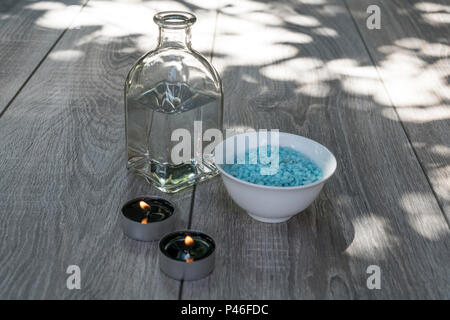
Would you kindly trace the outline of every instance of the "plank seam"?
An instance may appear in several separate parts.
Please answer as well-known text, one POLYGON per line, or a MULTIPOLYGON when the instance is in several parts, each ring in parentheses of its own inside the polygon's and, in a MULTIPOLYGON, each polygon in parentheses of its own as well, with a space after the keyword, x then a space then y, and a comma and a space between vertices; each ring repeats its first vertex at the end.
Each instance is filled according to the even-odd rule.
POLYGON ((195 186, 194 184, 193 189, 191 200, 189 212, 188 223, 187 229, 191 229, 192 223, 193 212, 195 199, 196 188, 196 184, 195 186))
POLYGON ((182 300, 182 295, 184 283, 184 280, 181 280, 180 283, 179 293, 178 296, 178 300, 182 300))
MULTIPOLYGON (((213 59, 215 43, 216 43, 216 38, 218 22, 218 18, 220 13, 220 4, 219 7, 216 9, 216 13, 214 25, 214 29, 210 56, 210 62, 212 63, 213 59)), ((196 185, 194 185, 191 200, 190 211, 189 209, 188 225, 187 230, 191 229, 192 225, 193 215, 195 200, 196 189, 196 185)), ((178 296, 178 300, 182 300, 182 297, 184 285, 184 280, 182 280, 181 279, 179 292, 178 296)))
MULTIPOLYGON (((193 188, 191 199, 190 207, 189 209, 188 222, 187 229, 190 230, 192 225, 192 221, 193 213, 195 198, 196 185, 194 185, 193 188)), ((178 300, 182 300, 182 296, 184 283, 184 279, 180 281, 180 286, 178 296, 178 300)))
POLYGON ((218 19, 220 12, 220 8, 217 8, 216 11, 216 15, 214 25, 214 30, 212 42, 212 45, 210 57, 210 61, 212 64, 213 58, 215 45, 216 41, 217 27, 218 23, 218 19))
POLYGON ((432 184, 428 176, 424 167, 421 162, 417 152, 414 146, 403 122, 399 115, 397 108, 393 101, 391 97, 384 81, 381 75, 377 64, 369 49, 369 48, 363 36, 358 24, 355 19, 346 0, 342 0, 349 14, 357 32, 360 37, 366 51, 377 73, 378 78, 382 85, 384 90, 395 113, 398 119, 402 129, 407 139, 415 157, 421 169, 430 188, 432 193, 436 200, 438 206, 449 228, 450 228, 450 221, 448 220, 442 205, 432 184))
POLYGON ((73 18, 69 24, 61 33, 46 53, 36 66, 31 72, 24 82, 19 88, 0 113, 0 119, 12 104, 17 97, 28 83, 43 63, 65 34, 68 30, 72 27, 73 23, 85 6, 88 4, 89 0, 85 0, 85 1, 81 6, 79 11, 73 18))

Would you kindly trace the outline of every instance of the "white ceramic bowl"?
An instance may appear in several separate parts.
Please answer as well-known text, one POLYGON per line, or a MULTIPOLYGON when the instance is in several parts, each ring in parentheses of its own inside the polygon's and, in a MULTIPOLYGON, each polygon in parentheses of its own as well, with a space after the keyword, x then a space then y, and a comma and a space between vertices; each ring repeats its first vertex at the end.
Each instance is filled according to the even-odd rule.
MULTIPOLYGON (((292 148, 299 151, 321 168, 323 175, 322 179, 308 185, 292 187, 279 187, 259 185, 247 182, 234 177, 223 170, 222 166, 217 159, 222 159, 223 151, 223 144, 229 143, 231 139, 245 135, 255 139, 258 133, 246 133, 230 137, 217 145, 214 151, 216 164, 220 172, 223 181, 228 192, 233 200, 253 218, 259 221, 270 223, 277 223, 286 221, 309 206, 313 202, 320 192, 325 182, 332 176, 336 169, 337 163, 333 154, 324 146, 310 139, 297 135, 286 133, 279 133, 279 145, 292 148)), ((228 148, 225 152, 225 156, 233 156, 238 152, 233 148, 228 148)), ((267 144, 267 139, 261 140, 260 145, 267 144)))

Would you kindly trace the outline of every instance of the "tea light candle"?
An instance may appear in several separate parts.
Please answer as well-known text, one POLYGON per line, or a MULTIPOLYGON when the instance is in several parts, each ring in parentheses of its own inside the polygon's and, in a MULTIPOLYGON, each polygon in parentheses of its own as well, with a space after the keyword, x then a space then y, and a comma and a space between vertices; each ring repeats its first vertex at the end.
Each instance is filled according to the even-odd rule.
POLYGON ((164 236, 159 243, 160 253, 160 267, 162 271, 170 277, 179 280, 196 280, 207 276, 213 271, 215 259, 215 242, 211 237, 201 232, 195 231, 177 231, 164 236))
POLYGON ((174 205, 167 200, 157 197, 140 197, 129 201, 122 207, 121 221, 122 229, 126 235, 136 240, 147 241, 159 240, 165 234, 173 230, 176 210, 174 205))

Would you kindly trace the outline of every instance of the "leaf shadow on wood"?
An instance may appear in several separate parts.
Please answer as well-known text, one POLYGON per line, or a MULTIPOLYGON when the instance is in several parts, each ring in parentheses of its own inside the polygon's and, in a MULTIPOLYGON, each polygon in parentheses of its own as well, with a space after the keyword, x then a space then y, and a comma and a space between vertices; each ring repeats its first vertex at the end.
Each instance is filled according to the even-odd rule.
MULTIPOLYGON (((449 248, 448 228, 405 135, 391 101, 377 74, 342 1, 324 0, 268 2, 247 0, 237 3, 225 3, 219 10, 213 60, 223 79, 225 90, 225 118, 227 127, 275 128, 311 138, 327 146, 338 158, 338 170, 311 207, 285 224, 265 225, 252 220, 232 202, 218 178, 197 187, 192 227, 210 232, 219 244, 217 269, 208 279, 184 285, 183 298, 291 298, 448 298, 449 248), (366 288, 366 268, 373 263, 383 269, 383 291, 371 291, 366 288)), ((70 226, 43 225, 41 232, 54 231, 56 239, 66 251, 29 253, 30 269, 38 259, 44 259, 46 265, 61 264, 73 256, 85 262, 90 272, 85 281, 95 283, 83 293, 83 297, 146 297, 145 286, 152 287, 152 281, 142 276, 147 269, 156 272, 155 244, 132 244, 126 239, 116 237, 120 230, 114 219, 104 223, 100 214, 103 198, 114 198, 107 211, 116 212, 125 199, 150 190, 142 181, 126 174, 125 163, 123 99, 123 83, 126 73, 139 56, 151 48, 156 38, 154 31, 149 37, 140 4, 126 5, 103 1, 90 1, 83 11, 88 12, 63 37, 69 40, 56 46, 48 56, 53 77, 41 77, 41 88, 54 88, 41 102, 34 96, 20 98, 21 105, 29 116, 25 121, 31 127, 22 139, 35 142, 12 150, 11 159, 18 158, 26 150, 40 161, 9 166, 33 174, 36 181, 49 179, 41 170, 42 163, 55 163, 48 145, 59 141, 45 139, 47 129, 66 139, 62 161, 68 168, 55 170, 52 177, 65 184, 49 188, 45 194, 34 185, 25 186, 23 190, 34 198, 43 197, 49 201, 26 204, 32 212, 47 212, 49 216, 60 214, 61 221, 72 216, 70 226), (61 199, 74 199, 74 192, 82 197, 83 204, 44 207, 56 195, 61 199), (101 266, 88 258, 98 253, 88 239, 93 239, 97 246, 109 248, 101 266), (39 111, 47 105, 59 106, 58 94, 64 94, 71 108, 55 108, 39 118, 39 111), (132 285, 121 282, 113 283, 115 274, 130 272, 136 275, 132 285), (60 82, 67 70, 90 75, 86 79, 78 75, 60 82), (132 20, 119 21, 123 9, 132 20), (108 8, 109 16, 102 21, 100 11, 108 8), (127 265, 121 264, 121 250, 126 252, 127 265), (81 217, 80 212, 92 213, 81 217)), ((442 44, 446 39, 428 37, 416 40, 420 48, 404 39, 391 39, 380 48, 382 65, 395 82, 405 80, 396 71, 396 55, 420 51, 423 45, 442 44)), ((450 159, 446 143, 431 143, 417 135, 414 147, 434 156, 430 166, 438 170, 447 166, 450 159)), ((448 104, 448 73, 437 76, 441 89, 425 84, 419 88, 420 95, 439 97, 440 101, 411 107, 430 108, 448 104)), ((423 52, 406 66, 418 73, 428 72, 434 76, 433 67, 446 62, 449 51, 436 55, 423 52)), ((15 297, 63 296, 65 291, 55 284, 65 282, 62 274, 41 293, 25 284, 15 297)), ((415 117, 418 111, 414 109, 410 120, 402 121, 425 132, 431 123, 437 126, 448 126, 448 119, 434 118, 424 121, 415 117)), ((177 1, 177 8, 203 13, 213 10, 195 1, 177 1)), ((15 114, 16 105, 4 115, 13 131, 23 127, 24 119, 15 114)), ((158 287, 165 296, 172 297, 179 284, 157 274, 166 283, 158 287)), ((43 28, 58 28, 51 15, 36 22, 43 28)), ((430 34, 440 35, 449 26, 430 24, 430 34)), ((13 274, 2 287, 8 290, 21 275, 13 274)), ((10 185, 18 184, 17 175, 4 175, 4 181, 10 185)), ((159 6, 151 1, 143 1, 150 13, 159 6)), ((411 96, 400 97, 408 109, 411 96)), ((13 202, 6 209, 26 209, 13 202)), ((206 46, 201 45, 203 54, 210 55, 206 46)), ((23 240, 23 247, 32 242, 31 238, 23 240)), ((8 248, 15 248, 19 242, 10 242, 8 248)), ((411 79, 409 93, 417 83, 411 79)), ((20 270, 25 273, 27 268, 22 261, 20 270)), ((186 208, 181 224, 188 218, 186 208)))

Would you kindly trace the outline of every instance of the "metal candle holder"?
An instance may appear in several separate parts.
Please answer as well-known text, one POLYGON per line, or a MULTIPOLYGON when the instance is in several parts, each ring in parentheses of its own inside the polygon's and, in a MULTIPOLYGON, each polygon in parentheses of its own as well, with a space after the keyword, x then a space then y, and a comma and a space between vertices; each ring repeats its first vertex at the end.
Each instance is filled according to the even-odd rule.
POLYGON ((150 241, 159 240, 165 234, 173 230, 177 211, 175 206, 170 202, 162 198, 153 196, 145 196, 143 197, 139 197, 129 201, 122 207, 121 224, 124 233, 131 238, 141 241, 150 241))
POLYGON ((185 231, 178 231, 168 234, 161 239, 159 245, 160 253, 159 255, 160 267, 163 272, 170 277, 177 280, 197 280, 205 277, 213 271, 215 262, 215 242, 211 237, 201 232, 195 231, 187 230, 185 231), (189 243, 185 242, 189 239, 189 243))

